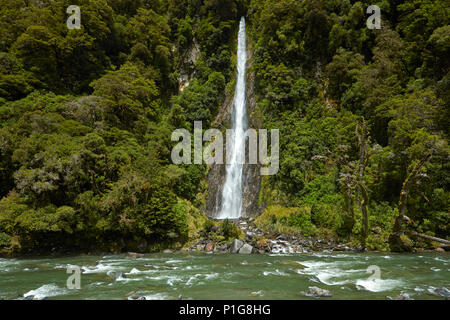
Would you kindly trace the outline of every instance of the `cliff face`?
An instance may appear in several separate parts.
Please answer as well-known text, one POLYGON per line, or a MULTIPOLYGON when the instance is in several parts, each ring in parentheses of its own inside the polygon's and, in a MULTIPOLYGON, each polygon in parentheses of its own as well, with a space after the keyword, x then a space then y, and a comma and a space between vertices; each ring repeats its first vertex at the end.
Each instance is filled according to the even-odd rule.
MULTIPOLYGON (((245 164, 243 168, 243 190, 242 213, 243 217, 257 216, 262 212, 263 207, 258 201, 261 186, 260 165, 245 164)), ((225 180, 226 170, 225 165, 213 164, 210 169, 207 180, 208 186, 208 193, 206 201, 206 215, 213 217, 220 211, 222 204, 222 191, 225 180)), ((257 129, 261 128, 262 122, 262 116, 260 113, 254 97, 254 88, 255 76, 253 72, 247 72, 246 103, 249 128, 257 129)), ((230 121, 233 108, 233 103, 234 97, 229 94, 226 98, 212 126, 221 129, 225 129, 230 127, 230 121)), ((251 70, 253 52, 248 49, 247 54, 248 59, 247 64, 247 70, 251 70)))

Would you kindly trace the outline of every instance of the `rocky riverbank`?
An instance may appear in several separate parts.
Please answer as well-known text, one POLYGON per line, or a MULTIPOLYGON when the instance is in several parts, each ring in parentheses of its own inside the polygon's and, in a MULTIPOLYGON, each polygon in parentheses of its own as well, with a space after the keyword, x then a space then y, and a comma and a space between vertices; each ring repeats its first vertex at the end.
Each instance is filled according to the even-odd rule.
POLYGON ((223 236, 220 232, 218 227, 212 229, 213 237, 210 233, 200 232, 199 237, 194 243, 184 248, 183 251, 201 251, 219 253, 232 253, 249 254, 253 253, 260 254, 283 254, 306 253, 314 251, 332 252, 335 251, 351 251, 356 252, 362 249, 353 247, 345 243, 340 243, 330 239, 307 238, 280 234, 263 231, 256 226, 254 222, 254 218, 242 218, 231 222, 243 232, 243 237, 239 239, 235 239, 228 241, 217 241, 217 237, 223 236))

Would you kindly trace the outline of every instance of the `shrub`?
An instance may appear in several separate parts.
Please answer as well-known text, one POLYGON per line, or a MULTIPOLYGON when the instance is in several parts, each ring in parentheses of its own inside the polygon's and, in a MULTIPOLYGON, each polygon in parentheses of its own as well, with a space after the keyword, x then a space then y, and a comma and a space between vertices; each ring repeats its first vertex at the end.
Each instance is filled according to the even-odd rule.
POLYGON ((226 239, 238 239, 242 237, 243 233, 241 229, 227 219, 226 219, 222 221, 220 228, 223 234, 226 239))
POLYGON ((256 219, 255 222, 258 227, 264 230, 280 233, 303 235, 308 237, 316 235, 317 231, 311 220, 311 211, 309 207, 292 207, 288 208, 277 205, 267 207, 263 214, 256 219))

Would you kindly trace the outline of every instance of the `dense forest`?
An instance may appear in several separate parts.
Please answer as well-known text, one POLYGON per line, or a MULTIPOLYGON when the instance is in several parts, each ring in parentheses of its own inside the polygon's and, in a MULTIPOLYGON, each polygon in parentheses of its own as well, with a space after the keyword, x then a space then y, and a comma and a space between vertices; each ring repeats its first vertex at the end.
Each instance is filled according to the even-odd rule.
POLYGON ((0 0, 0 251, 21 253, 72 250, 143 251, 182 246, 213 224, 203 212, 207 188, 208 165, 173 165, 171 159, 171 132, 179 127, 193 131, 193 121, 203 121, 203 129, 210 127, 227 95, 232 95, 235 81, 236 39, 240 16, 246 16, 257 104, 263 127, 280 129, 280 169, 277 175, 263 177, 259 199, 265 210, 256 222, 264 228, 311 237, 332 237, 364 245, 373 250, 410 250, 414 247, 433 248, 436 243, 400 232, 404 230, 450 240, 450 150, 448 145, 450 122, 450 2, 446 0, 396 0, 368 1, 338 0, 45 0, 0 0), (381 9, 382 29, 368 29, 366 8, 377 4, 381 9), (81 29, 68 29, 66 8, 77 4, 81 10, 81 29))

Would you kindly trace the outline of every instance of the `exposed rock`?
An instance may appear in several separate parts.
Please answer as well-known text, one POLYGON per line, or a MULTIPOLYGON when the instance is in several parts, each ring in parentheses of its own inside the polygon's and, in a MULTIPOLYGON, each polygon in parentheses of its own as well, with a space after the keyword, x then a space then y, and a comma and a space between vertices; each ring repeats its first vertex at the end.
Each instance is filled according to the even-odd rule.
POLYGON ((139 258, 145 257, 143 256, 145 255, 141 253, 129 252, 127 253, 127 257, 134 259, 139 258))
POLYGON ((226 244, 221 244, 223 245, 215 246, 213 251, 216 252, 224 252, 228 249, 228 245, 226 244))
POLYGON ((163 253, 168 254, 173 253, 173 250, 169 249, 165 249, 164 251, 163 249, 163 253))
POLYGON ((450 297, 450 290, 445 287, 440 288, 430 287, 428 290, 429 293, 433 295, 442 297, 446 299, 449 299, 450 297))
POLYGON ((206 252, 210 252, 214 250, 214 245, 211 241, 210 243, 206 244, 204 248, 205 253, 206 252))
POLYGON ((435 249, 435 252, 441 252, 439 253, 445 252, 445 249, 441 247, 439 247, 435 249))
POLYGON ((319 288, 319 287, 318 287, 313 286, 309 287, 305 294, 305 295, 309 296, 320 297, 331 297, 332 295, 330 291, 328 290, 319 288))
POLYGON ((251 297, 256 297, 260 296, 260 297, 264 296, 264 294, 262 290, 257 291, 253 292, 252 292, 248 295, 251 297))
POLYGON ((238 253, 238 252, 242 247, 244 245, 243 241, 236 239, 235 238, 231 244, 231 247, 230 252, 233 253, 238 253))
MULTIPOLYGON (((263 211, 264 205, 258 200, 260 192, 261 184, 260 164, 252 164, 244 163, 242 171, 243 178, 242 191, 242 216, 246 217, 253 216, 257 216, 263 211)), ((222 193, 226 172, 226 164, 213 164, 209 171, 207 180, 208 186, 208 192, 206 200, 206 212, 208 216, 213 217, 220 209, 222 205, 222 193)), ((246 96, 249 127, 257 129, 262 127, 262 122, 263 116, 257 104, 254 91, 255 83, 255 72, 248 72, 247 81, 246 96)), ((212 124, 212 128, 228 128, 233 109, 234 94, 228 94, 212 124)), ((248 50, 248 54, 247 69, 251 69, 253 61, 250 57, 254 56, 252 50, 248 50)))
POLYGON ((248 244, 244 244, 239 250, 239 254, 251 254, 253 250, 253 247, 252 246, 248 244))
POLYGON ((128 296, 128 300, 139 300, 141 296, 135 292, 134 293, 128 296))
POLYGON ((388 297, 389 299, 394 300, 415 300, 407 293, 401 293, 397 296, 393 297, 388 297))
POLYGON ((128 277, 122 272, 116 272, 111 270, 107 272, 107 274, 111 279, 115 280, 126 278, 128 277))

